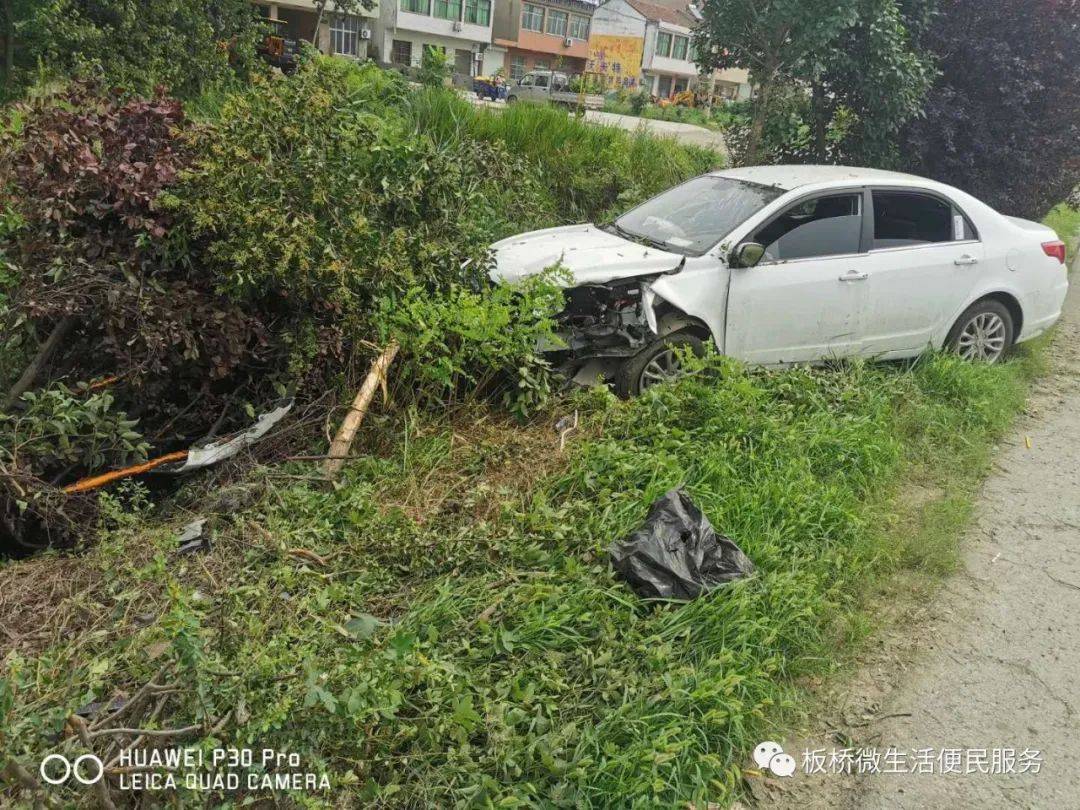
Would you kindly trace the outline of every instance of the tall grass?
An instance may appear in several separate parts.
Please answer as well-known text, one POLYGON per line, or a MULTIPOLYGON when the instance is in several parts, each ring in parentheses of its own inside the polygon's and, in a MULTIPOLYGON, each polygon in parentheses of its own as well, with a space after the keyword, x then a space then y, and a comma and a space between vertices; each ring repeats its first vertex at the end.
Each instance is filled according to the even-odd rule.
POLYGON ((559 215, 564 221, 599 220, 691 177, 724 165, 722 156, 708 149, 680 144, 672 139, 659 139, 643 133, 589 123, 554 108, 528 104, 511 105, 504 110, 477 107, 445 90, 429 89, 411 94, 406 107, 417 127, 439 141, 473 138, 504 143, 512 153, 530 158, 559 207, 559 215))

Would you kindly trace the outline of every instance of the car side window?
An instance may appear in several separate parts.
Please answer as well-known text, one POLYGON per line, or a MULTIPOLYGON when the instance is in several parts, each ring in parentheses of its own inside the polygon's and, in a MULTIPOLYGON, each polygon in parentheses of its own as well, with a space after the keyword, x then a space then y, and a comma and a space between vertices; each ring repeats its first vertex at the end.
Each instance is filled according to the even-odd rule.
POLYGON ((751 239, 765 246, 764 263, 818 257, 854 254, 859 252, 862 227, 862 195, 857 192, 811 198, 797 203, 757 231, 751 239))
POLYGON ((932 195, 909 192, 874 191, 872 195, 874 212, 873 248, 877 249, 923 245, 976 238, 972 227, 962 213, 955 211, 952 205, 932 195))
POLYGON ((549 81, 549 76, 545 74, 535 76, 534 86, 540 88, 547 88, 549 81))
POLYGON ((519 83, 519 86, 524 87, 529 87, 533 86, 534 78, 533 74, 526 74, 519 83))

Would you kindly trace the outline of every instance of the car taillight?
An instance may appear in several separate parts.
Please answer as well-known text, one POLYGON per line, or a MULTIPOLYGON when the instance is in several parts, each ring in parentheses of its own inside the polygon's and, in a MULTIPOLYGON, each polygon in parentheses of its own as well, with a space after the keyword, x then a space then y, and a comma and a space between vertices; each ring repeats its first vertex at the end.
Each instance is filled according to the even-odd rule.
POLYGON ((1066 264, 1066 245, 1061 241, 1046 242, 1041 245, 1044 252, 1048 257, 1055 258, 1062 264, 1066 264))

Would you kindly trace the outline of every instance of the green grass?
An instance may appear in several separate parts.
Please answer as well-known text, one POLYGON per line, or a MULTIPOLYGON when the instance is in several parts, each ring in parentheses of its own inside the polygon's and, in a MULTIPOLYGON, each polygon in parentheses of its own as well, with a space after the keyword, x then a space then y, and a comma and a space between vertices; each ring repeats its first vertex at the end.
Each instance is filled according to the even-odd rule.
POLYGON ((1052 210, 1044 220, 1044 223, 1054 229, 1062 240, 1071 246, 1080 234, 1080 210, 1072 207, 1066 203, 1061 203, 1052 210))
MULTIPOLYGON (((9 749, 32 765, 71 710, 120 686, 135 687, 168 661, 184 685, 159 722, 183 725, 243 707, 222 735, 230 744, 288 748, 334 779, 334 791, 358 801, 402 806, 467 804, 619 806, 732 800, 748 749, 799 710, 801 679, 833 672, 851 641, 867 632, 867 594, 898 571, 946 568, 952 530, 932 549, 889 529, 897 487, 914 468, 967 477, 978 475, 990 444, 1022 404, 1030 360, 987 368, 934 356, 914 365, 764 373, 721 361, 715 376, 688 379, 628 403, 591 391, 564 405, 582 415, 582 426, 563 457, 547 422, 520 429, 484 413, 441 423, 401 415, 370 425, 364 440, 370 452, 335 489, 254 474, 255 503, 215 517, 215 548, 208 556, 176 557, 171 534, 144 515, 132 516, 80 560, 98 584, 68 597, 91 622, 32 655, 7 660, 9 749), (606 561, 607 544, 638 526, 651 500, 683 483, 719 529, 738 541, 760 573, 686 605, 645 604, 614 577, 606 561)), ((48 569, 48 558, 7 567, 2 584, 48 569)), ((304 475, 299 463, 274 474, 304 475)), ((196 507, 214 512, 212 497, 196 507)))

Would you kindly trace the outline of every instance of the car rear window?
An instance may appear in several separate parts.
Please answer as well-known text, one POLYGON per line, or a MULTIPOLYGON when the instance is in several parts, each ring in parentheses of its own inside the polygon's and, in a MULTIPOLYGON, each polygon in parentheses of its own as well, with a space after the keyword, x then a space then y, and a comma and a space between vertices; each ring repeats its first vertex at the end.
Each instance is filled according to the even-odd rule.
MULTIPOLYGON (((936 197, 924 194, 905 192, 884 192, 874 191, 873 195, 874 215, 874 248, 878 249, 954 241, 957 237, 951 205, 936 197)), ((961 230, 961 239, 966 225, 961 230)))

